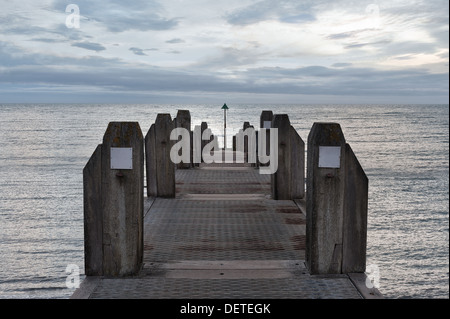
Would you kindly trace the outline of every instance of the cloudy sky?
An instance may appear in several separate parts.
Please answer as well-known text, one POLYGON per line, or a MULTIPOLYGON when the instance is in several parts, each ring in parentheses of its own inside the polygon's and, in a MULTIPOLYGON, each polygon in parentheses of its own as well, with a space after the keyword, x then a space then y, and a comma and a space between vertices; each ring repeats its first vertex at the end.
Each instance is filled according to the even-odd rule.
POLYGON ((0 102, 79 102, 162 103, 229 101, 236 102, 319 103, 449 103, 449 5, 447 0, 357 0, 326 1, 322 0, 139 0, 134 1, 52 0, 0 0, 0 102))

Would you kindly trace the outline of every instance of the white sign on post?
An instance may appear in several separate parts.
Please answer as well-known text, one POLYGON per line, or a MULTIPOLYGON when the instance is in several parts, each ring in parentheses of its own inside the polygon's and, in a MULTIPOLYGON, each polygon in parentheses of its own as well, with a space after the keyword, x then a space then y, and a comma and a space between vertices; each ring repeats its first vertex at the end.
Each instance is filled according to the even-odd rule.
POLYGON ((319 146, 319 168, 340 168, 340 163, 341 147, 339 146, 319 146))
POLYGON ((111 157, 111 169, 120 169, 129 170, 133 169, 132 157, 133 155, 133 149, 131 148, 117 148, 111 147, 110 151, 111 157))

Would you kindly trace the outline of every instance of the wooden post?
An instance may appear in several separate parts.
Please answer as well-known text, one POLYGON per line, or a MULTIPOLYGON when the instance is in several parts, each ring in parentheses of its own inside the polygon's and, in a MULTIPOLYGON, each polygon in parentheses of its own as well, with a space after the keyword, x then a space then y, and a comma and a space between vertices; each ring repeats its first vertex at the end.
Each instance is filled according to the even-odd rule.
MULTIPOLYGON (((273 112, 267 110, 262 112, 260 116, 260 130, 265 130, 266 135, 266 145, 265 149, 259 149, 257 153, 261 156, 266 156, 271 153, 270 152, 270 129, 272 124, 273 116, 273 112)), ((258 161, 260 165, 264 166, 268 166, 270 164, 268 163, 262 163, 258 161)))
POLYGON ((171 114, 158 114, 155 123, 155 148, 156 166, 157 196, 162 197, 171 198, 175 197, 175 166, 170 157, 170 153, 171 149, 175 142, 170 140, 170 134, 175 127, 170 115, 171 114))
MULTIPOLYGON (((204 148, 209 142, 205 140, 203 140, 203 135, 204 131, 208 128, 208 124, 206 122, 202 122, 200 127, 201 129, 201 141, 200 146, 201 144, 201 151, 200 149, 201 154, 203 154, 203 150, 204 148)), ((201 155, 201 160, 202 164, 204 162, 203 155, 201 155)))
POLYGON ((192 138, 191 143, 193 151, 193 160, 192 162, 194 167, 199 167, 199 166, 202 161, 202 135, 201 126, 197 125, 196 125, 193 132, 192 133, 192 138))
POLYGON ((366 269, 367 224, 368 204, 368 179, 366 175, 349 144, 346 144, 345 154, 346 166, 344 214, 343 245, 343 256, 342 273, 363 273, 366 269))
MULTIPOLYGON (((180 127, 186 129, 190 132, 191 132, 191 116, 189 110, 178 110, 176 119, 177 119, 176 123, 176 127, 180 127)), ((186 163, 180 162, 182 163, 177 164, 177 168, 180 169, 189 169, 191 166, 192 160, 191 163, 186 163)), ((192 153, 192 147, 190 147, 190 149, 191 155, 192 153)), ((192 158, 192 154, 191 156, 190 154, 190 158, 192 158)))
POLYGON ((278 129, 278 170, 271 176, 272 198, 278 200, 285 200, 292 199, 291 196, 291 142, 290 144, 291 135, 290 128, 291 126, 289 118, 287 114, 278 114, 274 116, 272 123, 272 127, 278 129))
POLYGON ((101 182, 102 170, 101 149, 102 145, 100 143, 83 170, 83 182, 84 204, 84 238, 85 260, 85 274, 88 276, 99 276, 103 275, 103 221, 102 198, 101 182))
POLYGON ((290 139, 291 175, 290 173, 291 182, 290 199, 300 199, 304 198, 305 194, 305 144, 304 142, 293 126, 290 126, 290 139))
POLYGON ((306 259, 307 266, 312 274, 325 274, 359 272, 364 272, 366 255, 368 180, 365 174, 350 147, 346 142, 339 124, 335 123, 314 123, 308 138, 307 177, 307 192, 306 259))
POLYGON ((146 169, 147 197, 157 197, 158 195, 157 191, 156 164, 156 137, 155 126, 156 125, 152 124, 145 138, 145 151, 146 169))
POLYGON ((143 255, 143 204, 144 150, 142 133, 138 122, 111 122, 108 127, 103 138, 103 143, 101 149, 101 164, 102 168, 101 181, 101 188, 103 227, 103 276, 124 276, 137 274, 141 267, 143 255))

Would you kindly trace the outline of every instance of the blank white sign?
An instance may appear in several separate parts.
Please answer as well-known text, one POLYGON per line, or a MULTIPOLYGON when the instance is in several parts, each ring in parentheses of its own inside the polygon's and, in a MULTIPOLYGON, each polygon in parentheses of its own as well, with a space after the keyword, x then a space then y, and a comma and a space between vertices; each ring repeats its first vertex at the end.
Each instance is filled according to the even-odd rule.
POLYGON ((113 148, 113 146, 110 150, 111 158, 111 169, 120 169, 129 170, 133 169, 132 157, 133 155, 133 149, 131 148, 113 148))
POLYGON ((319 168, 340 168, 340 161, 341 147, 337 146, 338 147, 332 146, 319 146, 319 168))

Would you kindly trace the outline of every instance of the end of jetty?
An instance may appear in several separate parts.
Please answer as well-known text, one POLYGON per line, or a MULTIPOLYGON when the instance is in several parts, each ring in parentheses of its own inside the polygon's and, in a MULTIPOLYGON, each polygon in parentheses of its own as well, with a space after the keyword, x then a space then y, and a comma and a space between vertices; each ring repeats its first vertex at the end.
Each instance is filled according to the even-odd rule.
POLYGON ((287 114, 274 114, 270 111, 262 111, 258 130, 247 121, 233 139, 233 148, 219 149, 218 140, 206 123, 192 128, 190 111, 180 110, 173 121, 170 114, 159 114, 144 137, 138 122, 112 122, 83 171, 84 191, 85 267, 86 279, 72 298, 291 298, 381 298, 379 291, 367 284, 366 262, 368 198, 368 179, 338 123, 313 123, 306 145, 291 123, 287 114))

